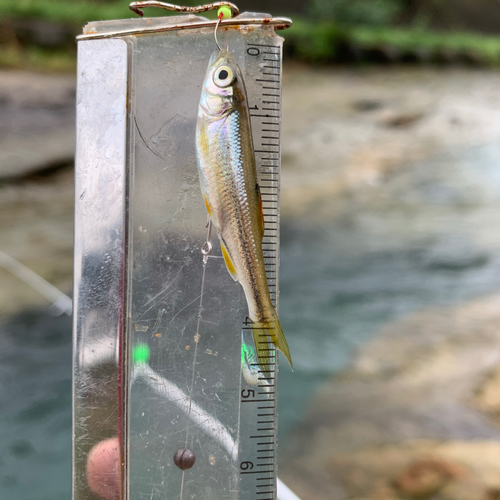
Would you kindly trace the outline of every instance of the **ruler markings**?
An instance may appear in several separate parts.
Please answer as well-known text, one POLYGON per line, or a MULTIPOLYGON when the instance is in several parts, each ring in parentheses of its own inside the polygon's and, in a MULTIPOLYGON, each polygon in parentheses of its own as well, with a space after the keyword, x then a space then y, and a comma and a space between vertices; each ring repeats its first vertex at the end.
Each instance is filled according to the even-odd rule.
POLYGON ((278 49, 280 48, 275 46, 277 45, 262 44, 248 43, 247 43, 247 45, 252 46, 259 46, 278 49))
MULTIPOLYGON (((256 89, 253 102, 262 102, 262 109, 255 107, 250 117, 260 122, 254 122, 261 135, 255 137, 255 151, 259 183, 265 212, 264 219, 267 227, 264 232, 263 248, 265 265, 272 302, 276 302, 277 274, 277 233, 279 226, 278 200, 279 192, 279 171, 274 170, 280 167, 280 108, 281 48, 273 45, 247 43, 247 47, 254 47, 253 51, 247 49, 249 60, 259 64, 260 75, 255 77, 256 89), (260 64, 263 59, 271 63, 260 64), (256 47, 268 48, 266 50, 256 49, 256 47)), ((241 493, 245 492, 243 498, 259 500, 276 500, 276 485, 275 444, 277 439, 276 432, 276 392, 275 387, 277 354, 270 341, 267 333, 263 333, 258 336, 266 341, 257 343, 257 351, 266 355, 258 357, 263 363, 253 363, 252 366, 257 366, 260 376, 255 394, 244 388, 241 396, 258 396, 251 399, 240 398, 241 402, 259 402, 256 406, 246 406, 250 416, 256 407, 255 430, 259 433, 249 437, 263 442, 257 442, 253 457, 263 463, 256 464, 250 455, 244 461, 249 465, 258 469, 240 471, 242 479, 247 474, 257 474, 249 477, 265 484, 253 483, 243 480, 241 493), (257 491, 258 497, 248 496, 256 486, 264 491, 257 491)), ((243 330, 252 330, 247 317, 243 330)), ((250 447, 247 452, 252 452, 250 447)))

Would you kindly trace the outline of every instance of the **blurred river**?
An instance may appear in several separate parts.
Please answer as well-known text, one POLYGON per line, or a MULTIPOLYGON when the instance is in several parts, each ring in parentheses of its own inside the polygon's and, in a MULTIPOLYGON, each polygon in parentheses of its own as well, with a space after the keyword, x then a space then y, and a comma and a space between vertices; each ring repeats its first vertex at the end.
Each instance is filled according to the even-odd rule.
MULTIPOLYGON (((414 311, 467 300, 500 290, 500 236, 496 229, 500 204, 500 142, 492 137, 500 125, 500 115, 488 96, 500 78, 489 72, 406 70, 315 71, 290 68, 284 96, 284 141, 280 316, 294 359, 294 374, 283 362, 280 374, 280 438, 284 442, 307 411, 309 399, 322 382, 351 363, 357 347, 373 337, 384 323, 414 311), (481 110, 470 120, 470 109, 483 105, 481 110), (467 106, 460 100, 465 94, 471 96, 467 106), (444 114, 443 123, 441 133, 436 125, 444 114), (462 86, 456 84, 457 73, 462 76, 462 86), (495 111, 495 123, 488 122, 495 111)), ((27 308, 21 311, 4 310, 0 327, 0 443, 0 498, 8 500, 67 500, 70 496, 71 452, 71 321, 66 317, 53 318, 43 309, 27 308)), ((62 185, 68 193, 53 223, 66 229, 72 214, 65 213, 72 194, 72 177, 63 171, 51 175, 55 182, 28 180, 14 187, 0 187, 0 193, 9 190, 0 208, 30 212, 29 224, 47 217, 28 210, 30 193, 62 185)), ((24 229, 4 220, 1 230, 11 242, 24 229)), ((51 254, 50 242, 44 240, 30 252, 51 254)), ((2 293, 19 293, 20 285, 1 274, 14 291, 2 293)), ((67 280, 70 269, 66 270, 50 281, 67 280)), ((23 244, 21 255, 29 266, 29 252, 23 244)), ((14 245, 0 247, 17 258, 14 245)), ((45 202, 58 204, 51 195, 45 202)))

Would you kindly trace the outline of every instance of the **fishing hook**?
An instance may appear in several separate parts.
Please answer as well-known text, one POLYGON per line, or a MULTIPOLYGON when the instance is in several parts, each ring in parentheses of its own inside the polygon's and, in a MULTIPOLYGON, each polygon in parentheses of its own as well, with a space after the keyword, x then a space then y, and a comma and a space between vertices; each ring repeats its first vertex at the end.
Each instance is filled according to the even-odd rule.
POLYGON ((210 217, 211 216, 208 216, 207 229, 208 227, 207 233, 207 237, 205 242, 202 247, 201 252, 203 256, 203 261, 205 265, 208 260, 208 257, 210 254, 212 250, 212 245, 210 241, 211 238, 212 224, 210 217))
POLYGON ((223 13, 221 12, 218 17, 217 24, 216 22, 214 33, 215 42, 220 52, 222 51, 222 50, 218 42, 217 35, 217 30, 223 17, 223 13))

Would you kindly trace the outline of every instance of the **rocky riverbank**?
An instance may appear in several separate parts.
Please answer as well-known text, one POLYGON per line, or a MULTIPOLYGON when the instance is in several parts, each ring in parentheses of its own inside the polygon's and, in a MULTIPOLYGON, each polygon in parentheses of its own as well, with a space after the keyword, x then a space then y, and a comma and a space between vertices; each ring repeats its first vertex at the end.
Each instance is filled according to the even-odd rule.
MULTIPOLYGON (((500 489, 500 286, 500 233, 496 230, 500 205, 500 177, 498 173, 500 120, 500 73, 484 70, 405 68, 313 69, 295 66, 286 68, 283 99, 283 140, 281 317, 294 356, 295 374, 282 370, 280 408, 285 438, 280 441, 280 476, 306 500, 417 498, 483 500, 498 498, 500 489)), ((0 71, 0 113, 9 119, 0 123, 0 248, 67 293, 71 289, 73 208, 72 127, 74 120, 74 77, 0 71)), ((16 278, 0 268, 0 317, 5 318, 33 306, 49 307, 46 301, 16 278)))
POLYGON ((282 477, 305 499, 340 499, 355 498, 378 499, 401 498, 468 499, 473 500, 497 498, 500 491, 500 429, 498 422, 500 396, 500 296, 496 295, 460 305, 416 313, 384 326, 374 340, 361 348, 353 366, 327 383, 315 397, 307 417, 288 442, 285 450, 287 458, 281 469, 282 477))

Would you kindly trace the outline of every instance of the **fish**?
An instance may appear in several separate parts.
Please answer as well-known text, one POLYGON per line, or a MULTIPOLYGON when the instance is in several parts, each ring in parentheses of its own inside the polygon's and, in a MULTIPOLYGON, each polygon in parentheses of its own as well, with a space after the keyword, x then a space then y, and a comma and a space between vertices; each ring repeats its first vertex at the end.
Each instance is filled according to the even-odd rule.
POLYGON ((201 190, 210 219, 217 231, 225 263, 231 277, 243 287, 248 307, 248 314, 260 365, 269 364, 269 350, 257 348, 270 338, 271 343, 284 354, 293 370, 289 348, 270 296, 265 268, 262 244, 264 233, 264 220, 262 200, 257 175, 247 94, 242 73, 233 54, 227 50, 216 50, 211 56, 202 87, 196 126, 196 154, 201 190))

